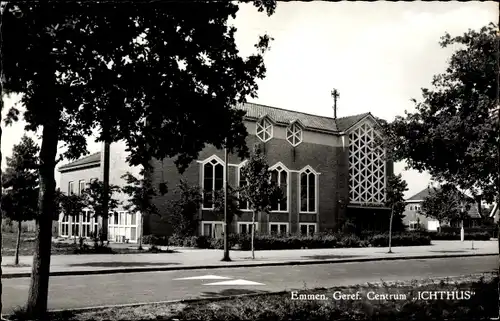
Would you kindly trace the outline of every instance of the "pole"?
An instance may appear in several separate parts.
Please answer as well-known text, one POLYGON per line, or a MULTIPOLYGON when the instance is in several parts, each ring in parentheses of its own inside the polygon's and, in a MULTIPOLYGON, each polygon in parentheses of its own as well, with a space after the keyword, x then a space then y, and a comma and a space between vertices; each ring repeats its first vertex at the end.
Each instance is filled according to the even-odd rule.
POLYGON ((102 206, 103 210, 102 217, 102 227, 100 239, 102 246, 108 239, 108 228, 109 206, 109 187, 110 153, 110 144, 107 139, 104 143, 103 168, 103 202, 102 206))
POLYGON ((224 163, 225 161, 224 168, 224 255, 222 261, 231 261, 229 255, 228 232, 228 215, 227 211, 228 203, 228 197, 227 193, 228 189, 228 151, 226 147, 224 149, 224 163))
POLYGON ((461 242, 464 242, 464 229, 463 220, 462 218, 461 225, 461 242))
POLYGON ((392 250, 392 230, 393 216, 393 212, 394 210, 392 205, 391 207, 390 221, 389 232, 389 248, 388 253, 393 253, 392 250))

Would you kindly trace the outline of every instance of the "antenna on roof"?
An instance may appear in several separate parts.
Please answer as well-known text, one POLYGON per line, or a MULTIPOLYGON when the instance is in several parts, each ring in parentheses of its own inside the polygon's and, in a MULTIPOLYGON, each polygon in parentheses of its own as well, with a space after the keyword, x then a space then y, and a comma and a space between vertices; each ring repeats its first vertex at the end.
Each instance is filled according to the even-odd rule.
POLYGON ((331 97, 332 96, 334 100, 334 104, 333 108, 334 112, 334 119, 337 119, 337 98, 341 97, 337 89, 334 88, 331 93, 331 97))

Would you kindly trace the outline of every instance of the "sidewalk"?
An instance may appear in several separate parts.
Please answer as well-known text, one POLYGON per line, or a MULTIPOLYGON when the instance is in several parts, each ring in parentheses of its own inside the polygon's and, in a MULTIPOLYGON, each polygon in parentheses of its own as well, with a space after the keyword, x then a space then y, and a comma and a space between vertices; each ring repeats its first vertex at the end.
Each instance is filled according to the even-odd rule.
MULTIPOLYGON (((67 275, 98 274, 136 272, 209 268, 307 264, 343 262, 356 262, 376 260, 447 257, 483 255, 498 255, 498 243, 494 241, 474 241, 474 250, 471 249, 471 241, 434 241, 432 246, 394 247, 392 254, 388 254, 388 248, 349 248, 260 251, 255 251, 255 260, 251 260, 251 251, 238 251, 234 250, 230 251, 231 262, 220 262, 223 255, 223 250, 210 250, 179 248, 174 248, 178 253, 114 254, 68 255, 52 255, 51 260, 51 275, 67 275)), ((2 259, 3 278, 28 277, 31 272, 32 256, 20 256, 20 267, 12 266, 15 257, 7 256, 2 259)))

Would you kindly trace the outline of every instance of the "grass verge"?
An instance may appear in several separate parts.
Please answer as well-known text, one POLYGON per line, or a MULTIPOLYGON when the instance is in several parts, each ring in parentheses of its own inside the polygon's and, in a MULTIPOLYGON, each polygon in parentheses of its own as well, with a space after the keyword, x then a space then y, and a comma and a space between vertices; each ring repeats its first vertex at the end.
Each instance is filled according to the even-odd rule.
MULTIPOLYGON (((69 320, 74 321, 93 320, 97 321, 110 320, 201 320, 206 321, 223 320, 249 320, 253 321, 276 320, 420 320, 485 320, 498 314, 497 274, 484 274, 438 280, 430 280, 388 283, 384 282, 370 284, 324 289, 305 289, 290 292, 213 300, 175 303, 163 303, 74 311, 52 312, 46 320, 69 320), (334 293, 354 296, 342 299, 332 297, 334 293), (303 295, 310 297, 301 300, 291 299, 303 295), (435 293, 433 298, 430 293, 435 293)), ((9 320, 27 320, 21 311, 16 313, 9 320)))
MULTIPOLYGON (((115 247, 117 248, 106 247, 102 248, 98 251, 94 250, 92 245, 87 246, 83 251, 79 246, 79 244, 75 244, 71 239, 66 242, 52 242, 52 255, 86 254, 127 254, 150 253, 176 253, 172 250, 162 250, 156 247, 148 247, 147 249, 139 250, 136 248, 115 247)), ((9 232, 2 232, 2 248, 1 250, 2 256, 14 256, 17 242, 17 233, 9 232)), ((35 238, 35 233, 25 232, 21 234, 21 241, 19 255, 22 256, 29 256, 33 255, 35 238)))

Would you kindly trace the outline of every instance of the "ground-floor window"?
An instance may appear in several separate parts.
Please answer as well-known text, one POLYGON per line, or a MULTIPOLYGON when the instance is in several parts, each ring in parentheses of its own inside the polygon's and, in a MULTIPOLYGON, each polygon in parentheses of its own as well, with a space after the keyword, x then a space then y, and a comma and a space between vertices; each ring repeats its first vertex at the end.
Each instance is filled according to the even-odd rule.
POLYGON ((93 236, 98 230, 98 223, 97 218, 94 217, 93 212, 85 210, 80 215, 74 216, 68 216, 61 214, 60 223, 60 231, 59 235, 65 237, 78 237, 89 238, 93 236))
POLYGON ((416 221, 410 221, 409 224, 409 229, 410 231, 418 229, 418 222, 416 221))
POLYGON ((289 229, 289 223, 269 223, 269 228, 270 234, 274 234, 285 235, 288 233, 289 229))
POLYGON ((73 219, 71 223, 71 235, 74 236, 80 236, 80 229, 81 213, 80 215, 74 216, 71 218, 73 219))
POLYGON ((202 221, 202 235, 205 236, 216 238, 221 238, 223 234, 223 222, 213 222, 202 221))
POLYGON ((63 215, 61 220, 60 227, 60 235, 63 236, 69 236, 69 229, 70 221, 70 217, 66 215, 63 215))
POLYGON ((139 215, 134 212, 120 211, 112 214, 108 222, 108 239, 115 242, 136 242, 138 237, 138 225, 139 215))
POLYGON ((300 230, 300 234, 306 236, 313 236, 316 232, 316 223, 301 223, 299 224, 300 230))
MULTIPOLYGON (((238 222, 238 233, 241 234, 251 234, 252 232, 252 223, 242 222, 238 222)), ((259 223, 255 222, 255 231, 258 231, 258 224, 259 223)))

